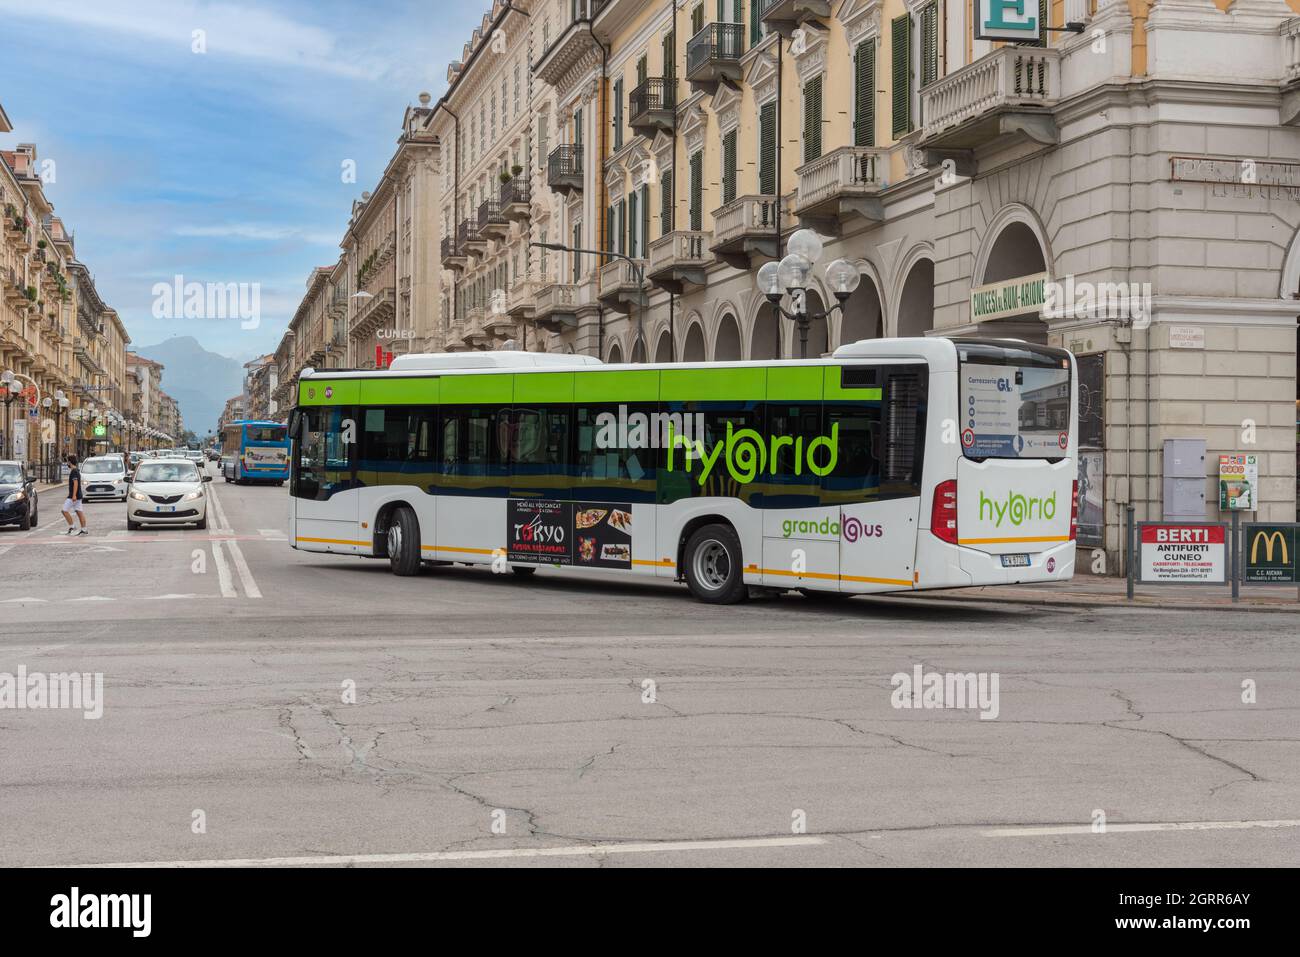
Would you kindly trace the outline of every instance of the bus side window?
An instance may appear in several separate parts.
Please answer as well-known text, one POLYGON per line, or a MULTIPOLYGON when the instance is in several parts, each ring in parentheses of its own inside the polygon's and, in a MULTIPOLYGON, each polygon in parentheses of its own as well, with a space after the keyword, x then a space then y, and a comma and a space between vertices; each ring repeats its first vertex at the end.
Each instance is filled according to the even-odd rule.
POLYGON ((822 504, 819 480, 808 468, 806 450, 812 442, 823 434, 821 402, 770 402, 765 405, 766 425, 764 434, 768 437, 769 451, 775 445, 775 456, 768 463, 753 504, 765 508, 805 508, 822 504), (779 437, 781 441, 773 442, 773 437, 779 437))
POLYGON ((437 479, 439 494, 483 497, 504 497, 508 489, 509 466, 498 433, 506 410, 496 407, 447 406, 442 408, 442 436, 441 469, 437 479))
POLYGON ((354 414, 354 410, 340 407, 316 407, 304 410, 298 467, 291 492, 295 497, 319 500, 326 500, 336 492, 352 486, 352 445, 344 442, 343 423, 346 418, 354 414))
MULTIPOLYGON (((822 504, 839 505, 870 501, 880 496, 880 460, 882 449, 881 411, 879 401, 864 401, 852 403, 827 403, 825 410, 824 432, 828 435, 834 433, 839 438, 835 467, 821 479, 822 504)), ((817 464, 826 465, 824 459, 817 464)))

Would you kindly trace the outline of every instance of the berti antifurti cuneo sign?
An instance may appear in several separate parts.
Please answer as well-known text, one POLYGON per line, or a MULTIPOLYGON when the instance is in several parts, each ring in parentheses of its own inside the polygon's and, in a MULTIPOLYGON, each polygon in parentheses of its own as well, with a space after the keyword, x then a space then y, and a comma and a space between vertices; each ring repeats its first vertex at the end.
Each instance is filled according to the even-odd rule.
POLYGON ((1268 583, 1289 584, 1300 583, 1297 573, 1297 525, 1289 523, 1246 523, 1243 527, 1242 550, 1244 562, 1244 581, 1251 583, 1268 583))
POLYGON ((1046 299, 1046 285, 1049 275, 1047 272, 989 283, 972 288, 970 295, 970 322, 977 322, 1026 315, 1038 316, 1042 312, 1046 299))
POLYGON ((1038 0, 976 0, 976 16, 973 35, 977 39, 1028 42, 1037 40, 1041 37, 1040 10, 1038 0))

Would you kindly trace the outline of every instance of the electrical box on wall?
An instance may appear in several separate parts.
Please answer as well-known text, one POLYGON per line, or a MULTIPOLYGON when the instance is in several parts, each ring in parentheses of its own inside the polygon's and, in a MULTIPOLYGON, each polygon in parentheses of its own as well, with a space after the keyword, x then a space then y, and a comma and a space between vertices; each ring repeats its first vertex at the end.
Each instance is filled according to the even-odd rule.
POLYGON ((1204 521, 1206 517, 1206 441, 1202 439, 1168 439, 1163 444, 1163 520, 1177 520, 1204 521))

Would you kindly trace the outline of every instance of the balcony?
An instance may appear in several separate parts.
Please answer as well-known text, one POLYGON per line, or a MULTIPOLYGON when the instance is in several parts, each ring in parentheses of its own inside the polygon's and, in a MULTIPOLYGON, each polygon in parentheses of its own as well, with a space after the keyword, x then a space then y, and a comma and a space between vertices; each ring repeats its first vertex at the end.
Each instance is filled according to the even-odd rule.
POLYGON ((778 259, 780 255, 776 234, 779 205, 778 199, 772 195, 749 195, 737 199, 713 212, 714 228, 711 250, 719 259, 736 268, 750 269, 755 258, 778 259))
POLYGON ((509 288, 506 307, 507 314, 515 321, 531 321, 535 315, 536 296, 539 284, 531 280, 525 280, 516 282, 509 288))
POLYGON ((396 288, 389 286, 379 290, 370 297, 360 300, 351 325, 350 335, 355 338, 365 338, 395 317, 396 288))
POLYGON ((830 17, 831 13, 829 0, 762 0, 760 11, 760 19, 772 30, 787 39, 791 39, 798 26, 808 20, 824 20, 830 17))
POLYGON ((633 90, 629 96, 629 125, 634 132, 652 138, 657 130, 671 131, 675 124, 676 94, 677 82, 675 77, 649 78, 633 90))
POLYGON ((534 311, 534 320, 537 326, 552 332, 559 332, 566 328, 576 327, 578 323, 577 310, 578 291, 579 287, 575 284, 550 283, 541 287, 537 293, 534 311))
POLYGON ((606 308, 619 313, 629 314, 633 306, 643 308, 649 304, 644 288, 644 273, 646 262, 638 259, 635 264, 623 259, 612 259, 600 268, 597 295, 598 299, 606 308))
POLYGON ((512 337, 516 332, 517 320, 508 312, 508 301, 500 307, 494 305, 489 307, 483 321, 483 327, 488 335, 503 339, 512 337))
POLYGON ((498 240, 503 240, 509 235, 510 227, 510 221, 505 217, 501 203, 496 200, 488 200, 479 205, 477 217, 478 236, 483 239, 498 240))
POLYGON ((547 185, 554 191, 568 195, 583 190, 583 157, 581 144, 565 144, 556 147, 549 155, 547 166, 547 185))
POLYGON ((479 231, 477 221, 466 219, 457 228, 458 247, 463 255, 482 257, 486 255, 488 247, 488 240, 479 235, 479 231))
POLYGON ((1283 21, 1279 27, 1279 33, 1282 43, 1281 65, 1283 69, 1281 89, 1281 120, 1284 125, 1295 126, 1300 125, 1300 16, 1283 21))
POLYGON ((741 78, 741 58, 744 52, 745 28, 742 23, 714 23, 707 25, 688 41, 686 56, 686 78, 693 87, 712 95, 721 81, 726 80, 736 84, 741 78))
POLYGON ((482 307, 478 307, 468 312, 460 332, 461 340, 463 344, 472 348, 477 348, 487 345, 491 338, 486 328, 486 321, 487 311, 482 307))
POLYGON ((555 41, 543 52, 533 68, 533 74, 550 86, 559 87, 564 77, 586 57, 599 57, 600 47, 593 34, 592 22, 605 6, 605 0, 567 0, 565 5, 569 21, 555 41))
POLYGON ((468 259, 464 249, 464 242, 468 235, 468 223, 461 223, 456 229, 455 237, 444 237, 441 241, 441 262, 444 268, 456 271, 462 271, 468 267, 468 259))
POLYGON ((4 300, 12 305, 18 305, 27 300, 25 288, 18 273, 10 266, 3 272, 4 284, 4 300))
POLYGON ((650 243, 647 277, 657 287, 680 296, 687 285, 702 286, 706 284, 706 269, 712 258, 708 248, 709 234, 702 231, 674 231, 650 243))
POLYGON ((797 168, 798 184, 795 209, 801 224, 830 235, 838 235, 840 221, 853 215, 876 221, 884 220, 883 208, 877 195, 882 187, 882 180, 888 169, 887 150, 873 148, 845 146, 797 168))
POLYGON ((1056 144, 1060 136, 1051 110, 1060 99, 1060 49, 1009 46, 1001 48, 921 89, 921 114, 924 118, 920 146, 931 153, 926 165, 939 162, 947 154, 957 153, 968 158, 976 148, 1025 138, 1044 145, 1056 144))
POLYGON ((527 222, 531 216, 531 205, 529 191, 527 183, 518 177, 502 184, 499 193, 499 200, 504 217, 511 222, 527 222))

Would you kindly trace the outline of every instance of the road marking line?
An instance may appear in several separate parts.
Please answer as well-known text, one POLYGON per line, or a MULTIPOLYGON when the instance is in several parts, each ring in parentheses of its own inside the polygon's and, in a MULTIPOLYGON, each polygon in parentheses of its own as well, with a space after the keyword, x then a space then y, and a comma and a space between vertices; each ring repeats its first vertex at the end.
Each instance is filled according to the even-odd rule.
POLYGON ((1048 826, 1030 826, 995 829, 981 832, 984 837, 1017 837, 1124 832, 1182 831, 1266 828, 1300 827, 1300 820, 1282 820, 1183 822, 1107 823, 1104 832, 1094 831, 1092 825, 1048 826))
POLYGON ((47 600, 42 598, 28 597, 22 598, 14 598, 0 601, 0 603, 47 603, 47 600))
POLYGON ((221 541, 212 541, 212 550, 218 574, 221 593, 223 598, 234 598, 239 597, 233 586, 230 569, 221 550, 221 541))
POLYGON ((70 599, 66 599, 67 602, 115 601, 113 597, 97 596, 88 596, 70 599))
POLYGON ((252 867, 415 863, 449 861, 550 857, 576 857, 683 851, 704 851, 813 846, 825 844, 825 839, 815 836, 792 836, 792 837, 651 842, 599 843, 576 846, 534 848, 511 848, 471 851, 311 856, 251 859, 226 859, 80 864, 66 865, 74 868, 107 867, 137 868, 252 867))
POLYGON ((231 552, 234 563, 247 597, 251 599, 259 599, 263 597, 254 580, 250 569, 237 542, 233 540, 228 540, 227 545, 231 552))
POLYGON ((208 490, 208 494, 211 499, 213 507, 217 515, 220 530, 234 532, 227 520, 226 515, 214 487, 208 490))

